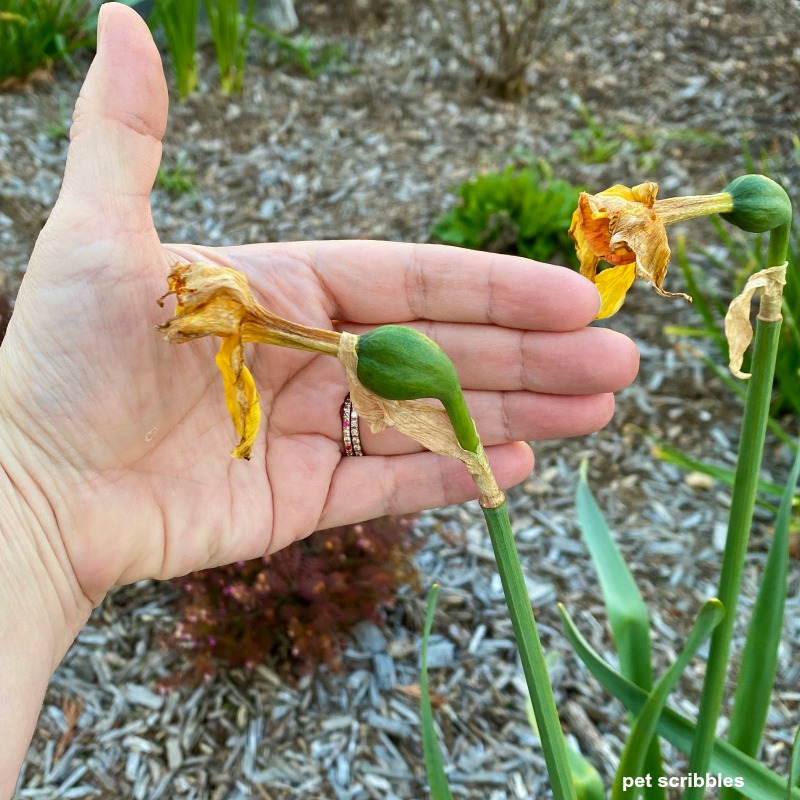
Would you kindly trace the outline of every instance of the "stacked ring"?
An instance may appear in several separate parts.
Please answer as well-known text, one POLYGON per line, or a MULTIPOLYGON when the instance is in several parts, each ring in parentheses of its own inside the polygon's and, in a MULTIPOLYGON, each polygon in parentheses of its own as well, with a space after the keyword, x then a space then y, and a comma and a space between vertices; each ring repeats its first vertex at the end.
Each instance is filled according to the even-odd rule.
POLYGON ((359 422, 358 414, 352 404, 349 392, 345 399, 342 409, 342 427, 345 456, 363 456, 364 454, 360 444, 359 422))

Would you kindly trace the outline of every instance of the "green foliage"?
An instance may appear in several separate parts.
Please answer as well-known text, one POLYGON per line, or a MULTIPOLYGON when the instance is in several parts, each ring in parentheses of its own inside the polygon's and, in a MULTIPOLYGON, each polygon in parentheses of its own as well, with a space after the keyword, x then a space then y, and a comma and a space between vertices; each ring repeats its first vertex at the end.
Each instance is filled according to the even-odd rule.
POLYGON ((272 47, 272 52, 269 57, 272 64, 279 68, 289 68, 312 80, 325 72, 351 71, 344 67, 345 53, 341 44, 337 42, 324 42, 304 32, 292 36, 288 36, 258 23, 252 23, 253 31, 264 37, 272 47))
POLYGON ((252 19, 255 7, 255 0, 248 0, 245 14, 240 13, 238 0, 204 0, 205 6, 209 21, 219 69, 220 88, 223 94, 230 95, 240 93, 243 88, 246 62, 253 23, 252 19))
POLYGON ((56 142, 62 140, 68 140, 69 136, 70 117, 70 111, 66 106, 62 98, 59 103, 59 112, 56 119, 43 124, 42 128, 42 132, 49 141, 56 142))
MULTIPOLYGON (((747 636, 741 658, 728 739, 741 752, 756 758, 760 746, 769 709, 778 665, 779 650, 781 641, 787 591, 789 551, 789 533, 793 499, 800 472, 800 447, 791 472, 784 489, 772 539, 758 594, 750 619, 747 636)), ((742 796, 733 790, 723 790, 720 800, 733 800, 742 796)))
POLYGON ((570 138, 575 145, 579 156, 584 162, 595 164, 608 162, 621 148, 623 143, 618 131, 614 129, 608 129, 598 123, 584 103, 578 101, 577 109, 586 127, 574 130, 570 134, 570 138))
POLYGON ((199 0, 157 0, 150 21, 150 27, 160 27, 164 33, 168 52, 175 72, 179 99, 183 99, 196 89, 198 82, 196 55, 196 35, 199 10, 199 0))
POLYGON ((649 744, 655 734, 659 719, 671 692, 678 680, 686 670, 702 644, 706 641, 725 614, 725 609, 717 599, 711 599, 704 603, 681 653, 654 686, 646 702, 636 717, 625 743, 616 774, 611 799, 616 800, 623 800, 626 791, 625 778, 634 779, 642 776, 649 744))
POLYGON ((174 195, 194 194, 197 190, 195 179, 195 173, 193 168, 189 166, 185 156, 181 154, 178 158, 174 167, 169 168, 162 164, 159 168, 156 179, 156 185, 161 188, 174 195))
POLYGON ((439 218, 431 228, 431 238, 440 242, 475 249, 518 254, 533 259, 547 261, 557 254, 571 264, 576 264, 574 246, 567 234, 581 189, 564 180, 554 179, 546 165, 540 164, 521 168, 510 166, 501 172, 485 173, 461 185, 457 191, 459 201, 456 207, 439 218))
POLYGON ((93 39, 88 29, 89 7, 87 0, 0 0, 0 79, 0 89, 18 87, 41 70, 47 70, 56 60, 65 60, 68 65, 73 66, 69 55, 79 48, 92 43, 93 39))
MULTIPOLYGON (((752 800, 800 800, 800 789, 795 789, 787 795, 787 781, 752 758, 743 754, 726 741, 714 739, 709 771, 713 773, 720 773, 730 780, 741 780, 744 784, 742 792, 752 800)), ((646 703, 649 695, 607 664, 580 633, 563 605, 558 606, 565 628, 566 635, 577 655, 597 681, 613 696, 622 702, 629 711, 639 713, 646 703)), ((664 708, 657 724, 657 732, 682 752, 687 753, 691 751, 696 733, 696 723, 669 708, 664 708)))
MULTIPOLYGON (((644 690, 649 691, 653 688, 649 616, 645 603, 606 523, 586 480, 588 464, 585 460, 581 466, 580 478, 576 492, 576 503, 578 518, 583 538, 588 548, 597 572, 622 674, 644 690)), ((643 742, 644 749, 642 755, 646 755, 646 771, 656 781, 663 774, 660 748, 651 731, 649 740, 643 742)), ((645 789, 644 795, 647 800, 666 798, 666 793, 657 785, 645 789)))
POLYGON ((432 800, 453 800, 444 768, 444 763, 435 728, 432 706, 429 689, 427 661, 428 644, 434 616, 439 585, 434 584, 429 591, 423 634, 420 673, 420 713, 423 749, 427 778, 432 800))
MULTIPOLYGON (((763 267, 767 246, 766 237, 748 235, 717 222, 715 228, 719 242, 726 251, 726 256, 720 256, 712 249, 698 249, 691 259, 679 248, 678 261, 690 285, 695 307, 702 318, 694 332, 701 332, 713 342, 721 357, 727 362, 728 352, 724 331, 724 318, 728 300, 739 293, 749 275, 763 267), (704 273, 710 269, 719 275, 726 294, 723 302, 719 300, 704 273)), ((800 280, 797 275, 800 268, 800 218, 795 214, 789 237, 787 284, 784 289, 783 306, 784 318, 775 371, 775 393, 771 409, 773 417, 788 413, 800 416, 800 280)), ((794 165, 787 171, 782 170, 767 158, 763 158, 759 169, 784 186, 795 208, 800 201, 800 138, 794 138, 794 165)), ((743 368, 745 372, 751 372, 751 354, 746 353, 743 368)))
MULTIPOLYGON (((605 791, 603 781, 599 773, 585 757, 567 741, 567 754, 573 785, 575 790, 576 800, 605 800, 605 791)), ((529 692, 526 696, 526 712, 529 724, 535 736, 539 738, 539 732, 532 701, 529 692)), ((551 653, 547 658, 548 664, 554 660, 551 653)))
POLYGON ((365 523, 331 529, 298 542, 274 554, 262 558, 192 573, 175 581, 182 593, 180 604, 181 619, 167 643, 188 654, 191 664, 186 672, 175 676, 166 684, 208 678, 221 666, 252 668, 271 656, 286 677, 309 673, 320 663, 334 669, 341 667, 341 647, 354 624, 365 619, 380 622, 380 608, 392 603, 401 584, 416 582, 416 574, 411 562, 412 549, 407 536, 408 519, 383 518, 365 523))
POLYGON ((789 777, 787 781, 786 794, 786 800, 792 800, 792 792, 794 788, 800 786, 800 728, 797 728, 793 742, 792 753, 790 763, 790 768, 789 777))
POLYGON ((717 147, 724 144, 724 139, 716 135, 693 129, 667 129, 661 130, 628 125, 601 125, 580 98, 574 97, 571 102, 584 123, 584 127, 573 130, 570 135, 578 156, 584 162, 594 164, 606 163, 619 153, 636 154, 637 167, 643 174, 653 170, 658 166, 660 148, 672 142, 684 142, 711 147, 717 147))

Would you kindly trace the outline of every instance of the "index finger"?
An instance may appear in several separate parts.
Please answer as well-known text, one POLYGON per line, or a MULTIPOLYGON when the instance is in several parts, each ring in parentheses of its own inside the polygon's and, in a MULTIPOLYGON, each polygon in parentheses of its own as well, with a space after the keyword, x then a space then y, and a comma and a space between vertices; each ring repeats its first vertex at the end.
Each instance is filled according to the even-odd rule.
POLYGON ((494 324, 512 328, 548 331, 567 331, 582 328, 594 319, 600 307, 599 295, 593 284, 572 270, 519 257, 489 253, 442 245, 352 240, 268 245, 262 254, 272 260, 280 253, 305 262, 315 271, 330 300, 331 318, 366 324, 400 323, 421 320, 494 324))

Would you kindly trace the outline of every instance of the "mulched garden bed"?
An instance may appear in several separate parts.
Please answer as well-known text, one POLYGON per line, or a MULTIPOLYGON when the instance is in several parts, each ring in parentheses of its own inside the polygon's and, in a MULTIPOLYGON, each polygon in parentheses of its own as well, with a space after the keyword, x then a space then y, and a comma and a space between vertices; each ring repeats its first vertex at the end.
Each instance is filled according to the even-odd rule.
MULTIPOLYGON (((178 196, 158 187, 153 194, 155 223, 164 240, 223 245, 257 241, 355 237, 425 240, 433 219, 453 202, 449 189, 482 169, 502 167, 511 157, 544 157, 558 176, 597 190, 613 183, 657 179, 664 195, 718 190, 742 170, 741 143, 785 155, 800 121, 800 6, 795 2, 636 2, 610 4, 601 14, 586 0, 587 13, 532 66, 532 93, 518 103, 495 100, 476 90, 470 76, 442 46, 426 4, 416 1, 391 4, 383 18, 368 16, 356 30, 343 30, 323 3, 300 8, 316 35, 340 41, 346 60, 315 80, 252 63, 244 96, 230 100, 215 93, 215 68, 205 52, 200 93, 172 107, 164 154, 166 168, 182 163, 191 168, 196 191, 178 196), (586 128, 574 98, 579 97, 619 147, 609 162, 586 164, 573 133, 586 128), (643 134, 652 134, 652 147, 643 152, 643 134)), ((372 798, 414 800, 426 796, 416 700, 405 688, 416 684, 422 597, 404 589, 383 630, 362 625, 345 654, 346 670, 287 685, 270 666, 219 674, 210 684, 160 695, 157 686, 176 667, 178 656, 157 644, 174 620, 175 589, 148 581, 110 593, 54 675, 19 787, 19 798, 372 798)), ((557 655, 551 671, 565 727, 606 778, 613 774, 626 716, 581 669, 563 639, 555 601, 564 602, 600 653, 611 654, 599 589, 576 526, 573 495, 580 461, 590 458, 590 481, 651 608, 657 668, 670 664, 703 600, 714 592, 731 491, 719 484, 693 489, 683 472, 654 458, 641 428, 698 457, 734 464, 740 405, 663 326, 696 322, 692 309, 638 285, 612 326, 635 338, 643 358, 636 385, 621 393, 612 425, 591 437, 536 444, 537 471, 510 495, 511 511, 546 649, 557 655)), ((431 672, 455 793, 463 798, 536 798, 545 796, 543 761, 527 722, 511 627, 478 509, 467 505, 422 514, 414 534, 424 542, 416 560, 424 583, 442 584, 431 672)), ((67 145, 62 133, 81 82, 59 71, 53 83, 22 94, 0 94, 0 245, 8 298, 13 297, 35 239, 58 193, 67 145)), ((800 568, 793 562, 777 691, 763 758, 785 770, 791 737, 800 719, 800 568)), ((769 539, 770 516, 758 511, 742 605, 750 606, 769 539)), ((703 664, 697 661, 683 679, 672 701, 684 714, 695 715, 703 664)), ((782 480, 789 466, 787 449, 769 440, 765 468, 773 480, 782 480)), ((709 243, 707 227, 695 225, 686 230, 699 243, 709 243)), ((667 747, 667 767, 679 773, 683 762, 667 747)), ((667 288, 681 290, 681 277, 673 267, 667 288)))

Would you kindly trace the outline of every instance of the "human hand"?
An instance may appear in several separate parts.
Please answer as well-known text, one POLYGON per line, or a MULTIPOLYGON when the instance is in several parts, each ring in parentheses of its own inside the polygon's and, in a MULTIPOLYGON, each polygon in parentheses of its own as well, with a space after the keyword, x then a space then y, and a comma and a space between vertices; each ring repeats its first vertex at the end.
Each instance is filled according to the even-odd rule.
POLYGON ((229 458, 235 440, 214 358, 217 342, 207 339, 169 346, 153 328, 169 316, 156 305, 171 265, 178 259, 231 266, 247 274, 258 302, 278 315, 309 326, 361 332, 384 322, 413 324, 438 342, 453 359, 499 484, 505 488, 526 478, 534 462, 526 440, 570 436, 596 430, 610 420, 614 392, 633 380, 639 359, 630 340, 607 330, 585 328, 600 307, 595 287, 571 271, 521 259, 443 247, 357 241, 261 245, 216 249, 190 245, 162 245, 152 223, 149 196, 159 163, 167 115, 167 94, 160 58, 144 22, 124 5, 103 5, 96 56, 76 106, 64 183, 60 197, 36 245, 0 355, 0 410, 3 466, 23 499, 36 550, 47 549, 69 618, 81 621, 111 586, 148 577, 165 578, 274 551, 315 530, 391 513, 402 513, 469 499, 476 493, 463 464, 425 452, 397 433, 361 434, 366 458, 342 457, 340 408, 348 387, 337 359, 264 345, 246 355, 260 394, 264 418, 250 463, 229 458))

